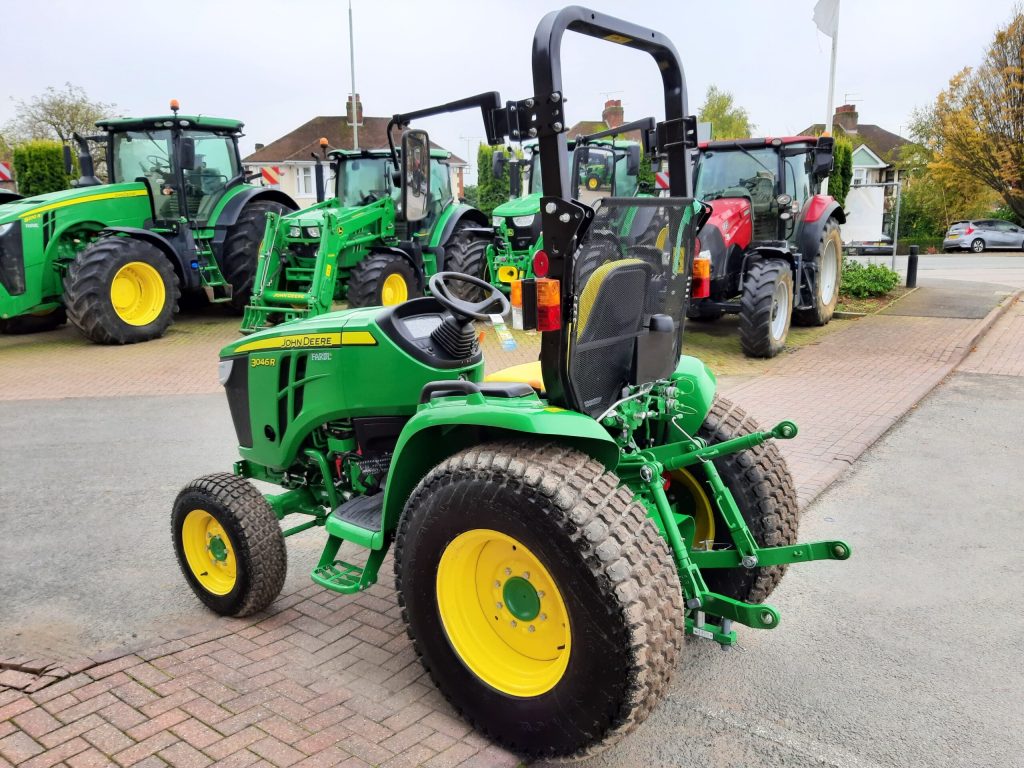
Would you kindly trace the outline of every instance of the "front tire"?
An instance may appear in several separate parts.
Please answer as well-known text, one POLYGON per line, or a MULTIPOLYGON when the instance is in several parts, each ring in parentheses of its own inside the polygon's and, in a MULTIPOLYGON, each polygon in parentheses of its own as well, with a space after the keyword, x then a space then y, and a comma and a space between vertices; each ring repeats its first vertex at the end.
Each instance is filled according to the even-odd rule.
MULTIPOLYGON (((775 442, 767 442, 750 449, 715 459, 714 464, 733 497, 758 546, 782 546, 796 543, 800 515, 795 487, 784 458, 775 442)), ((696 524, 695 548, 700 549, 713 540, 717 548, 735 545, 713 500, 713 491, 698 466, 691 474, 682 471, 673 475, 669 493, 680 511, 693 516, 696 524)), ((752 568, 704 569, 702 574, 710 590, 747 603, 762 603, 768 598, 785 573, 786 566, 752 568)), ((727 399, 718 396, 697 435, 711 445, 762 430, 757 421, 727 399)))
POLYGON ((560 445, 523 442, 492 443, 461 452, 436 466, 414 489, 399 523, 395 557, 396 584, 408 631, 418 655, 443 694, 483 734, 521 755, 537 758, 579 757, 599 751, 622 738, 644 720, 666 690, 684 640, 684 612, 678 577, 668 547, 629 490, 590 456, 560 445))
POLYGON ((248 480, 226 473, 217 473, 193 480, 177 495, 172 512, 172 541, 179 565, 189 585, 201 601, 216 613, 227 616, 244 617, 264 609, 272 603, 283 587, 287 568, 287 556, 283 534, 269 504, 248 480))
POLYGON ((371 253, 352 269, 348 279, 347 300, 350 307, 384 306, 394 305, 422 295, 419 278, 414 269, 406 259, 394 253, 371 253))
POLYGON ((841 282, 842 262, 842 242, 838 222, 830 217, 819 240, 814 258, 816 276, 813 305, 806 309, 793 309, 793 323, 803 326, 823 326, 831 320, 837 304, 841 282))
POLYGON ((81 251, 71 264, 64 279, 65 302, 68 319, 90 340, 103 344, 126 344, 142 342, 161 337, 171 325, 179 297, 179 281, 170 262, 159 248, 143 240, 114 236, 97 240, 81 251))
POLYGON ((790 326, 793 301, 793 281, 791 266, 783 259, 765 259, 754 261, 747 270, 741 299, 740 318, 740 341, 744 354, 751 357, 771 358, 783 350, 790 326))
POLYGON ((258 258, 258 250, 265 231, 267 213, 282 215, 290 211, 284 204, 270 201, 257 201, 246 205, 235 224, 229 228, 218 262, 219 266, 224 277, 232 286, 231 308, 240 314, 251 299, 258 258))

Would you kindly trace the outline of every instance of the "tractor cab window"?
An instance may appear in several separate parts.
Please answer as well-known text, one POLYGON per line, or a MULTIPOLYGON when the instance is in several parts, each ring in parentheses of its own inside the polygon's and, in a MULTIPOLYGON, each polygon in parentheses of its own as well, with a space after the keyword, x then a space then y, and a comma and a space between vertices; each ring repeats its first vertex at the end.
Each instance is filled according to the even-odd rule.
POLYGON ((427 230, 437 219, 443 210, 453 199, 451 180, 451 168, 442 158, 431 158, 430 165, 430 210, 427 218, 423 223, 422 228, 427 230))
POLYGON ((577 150, 576 164, 578 168, 578 200, 592 206, 600 198, 616 194, 614 190, 615 174, 615 154, 609 147, 591 145, 587 147, 582 147, 577 150))
POLYGON ((385 157, 374 157, 370 158, 354 158, 343 160, 338 163, 336 175, 336 187, 338 200, 343 207, 355 207, 367 204, 392 196, 397 205, 399 190, 391 185, 391 178, 394 167, 390 159, 385 157))
POLYGON ((726 198, 744 198, 749 199, 753 218, 754 240, 772 240, 777 238, 778 225, 776 218, 776 174, 778 167, 778 154, 774 147, 748 149, 732 148, 725 150, 706 150, 701 155, 696 169, 695 198, 705 202, 726 198))
POLYGON ((175 169, 172 164, 172 147, 171 132, 166 130, 153 131, 130 131, 115 133, 113 143, 113 158, 112 181, 116 183, 122 182, 143 181, 148 185, 157 220, 177 219, 176 207, 177 203, 175 169))
POLYGON ((231 137, 196 131, 186 131, 181 135, 194 139, 196 159, 195 168, 184 170, 185 189, 189 218, 201 224, 208 220, 213 209, 223 194, 230 180, 239 175, 239 164, 234 142, 231 137))
POLYGON ((811 151, 785 157, 786 178, 784 191, 792 196, 795 202, 802 207, 803 203, 813 195, 811 176, 811 151))
POLYGON ((541 167, 540 160, 540 155, 539 151, 534 151, 530 159, 528 189, 529 193, 542 193, 541 167))

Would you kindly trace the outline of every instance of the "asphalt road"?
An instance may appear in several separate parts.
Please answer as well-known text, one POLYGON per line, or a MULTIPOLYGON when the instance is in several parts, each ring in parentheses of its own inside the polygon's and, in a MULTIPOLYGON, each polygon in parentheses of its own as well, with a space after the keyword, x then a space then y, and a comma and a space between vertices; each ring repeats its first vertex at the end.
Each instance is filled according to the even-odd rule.
MULTIPOLYGON (((918 270, 919 279, 965 280, 975 282, 999 283, 1017 288, 1024 288, 1024 252, 987 252, 979 255, 969 254, 923 254, 919 255, 918 270)), ((856 259, 866 263, 870 262, 891 265, 891 256, 863 256, 856 259)), ((896 256, 896 270, 905 276, 908 256, 896 256)))
POLYGON ((584 766, 843 766, 1020 766, 1024 747, 1024 664, 1024 615, 1016 604, 1024 578, 1020 413, 1024 413, 1024 378, 957 373, 857 462, 853 470, 808 509, 801 524, 801 539, 843 538, 853 545, 853 558, 843 563, 815 563, 792 567, 771 600, 783 613, 777 631, 741 630, 739 648, 723 652, 709 642, 691 641, 668 697, 636 734, 584 766))

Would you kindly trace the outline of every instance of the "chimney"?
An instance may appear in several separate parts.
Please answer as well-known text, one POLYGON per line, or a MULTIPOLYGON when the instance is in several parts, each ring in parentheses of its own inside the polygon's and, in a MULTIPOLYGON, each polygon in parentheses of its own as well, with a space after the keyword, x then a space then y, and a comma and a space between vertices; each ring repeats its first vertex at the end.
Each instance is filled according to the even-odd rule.
POLYGON ((620 100, 607 100, 602 115, 603 122, 610 128, 618 127, 624 123, 624 111, 620 100))
POLYGON ((832 123, 839 125, 846 133, 857 134, 858 118, 858 113, 854 105, 850 104, 837 107, 832 123))
POLYGON ((346 105, 346 124, 351 126, 353 123, 353 99, 355 104, 356 122, 358 126, 363 126, 363 109, 359 94, 349 95, 346 105))

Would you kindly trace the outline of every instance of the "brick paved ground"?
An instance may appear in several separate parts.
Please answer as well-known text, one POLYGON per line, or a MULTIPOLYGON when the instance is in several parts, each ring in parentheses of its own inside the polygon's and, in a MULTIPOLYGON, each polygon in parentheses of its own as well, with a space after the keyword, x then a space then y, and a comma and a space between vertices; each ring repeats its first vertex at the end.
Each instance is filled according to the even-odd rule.
POLYGON ((972 354, 958 369, 965 372, 1020 376, 1024 376, 1024 301, 1018 299, 1008 310, 1005 316, 998 321, 979 343, 972 354))
MULTIPOLYGON (((278 599, 270 614, 243 621, 225 620, 212 632, 167 641, 156 647, 117 650, 105 656, 49 669, 45 660, 0 659, 0 739, 0 767, 61 765, 230 766, 264 765, 515 766, 516 758, 487 744, 458 719, 425 677, 404 634, 386 562, 381 583, 355 597, 344 597, 310 586, 278 599), (15 689, 44 685, 32 694, 15 689)), ((850 325, 780 362, 758 379, 725 381, 724 392, 768 423, 793 417, 803 428, 799 438, 784 445, 805 504, 945 376, 976 343, 978 335, 996 319, 994 315, 983 321, 940 318, 870 317, 850 325)), ((1021 308, 1018 303, 978 347, 978 358, 967 364, 991 368, 1021 357, 1021 308)))

